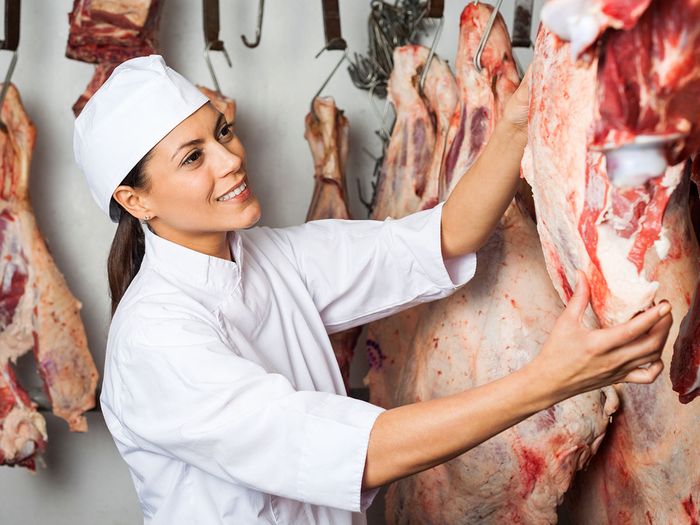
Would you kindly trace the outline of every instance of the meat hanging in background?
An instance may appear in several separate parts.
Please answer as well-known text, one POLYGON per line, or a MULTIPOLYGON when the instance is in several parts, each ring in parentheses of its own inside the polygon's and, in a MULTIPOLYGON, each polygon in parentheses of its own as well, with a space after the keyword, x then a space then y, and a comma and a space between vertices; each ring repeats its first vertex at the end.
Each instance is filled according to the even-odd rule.
MULTIPOLYGON (((450 297, 425 305, 415 317, 415 335, 401 354, 390 348, 394 365, 389 376, 384 371, 385 358, 370 371, 371 385, 379 384, 396 405, 442 397, 493 381, 526 365, 539 351, 564 306, 548 278, 534 222, 514 199, 488 243, 479 251, 476 277, 450 297)), ((613 389, 583 394, 539 413, 451 461, 391 484, 386 498, 388 523, 500 524, 505 523, 545 524, 557 522, 556 510, 577 469, 584 467, 599 445, 618 400, 613 389)), ((459 99, 455 109, 444 159, 440 186, 449 193, 483 150, 508 98, 519 83, 504 22, 498 16, 482 57, 483 70, 479 73, 473 65, 476 48, 492 9, 482 4, 466 6, 461 18, 459 47, 456 64, 459 99)))
POLYGON ((67 421, 72 431, 87 431, 87 422, 82 413, 95 406, 95 392, 98 374, 88 347, 79 312, 81 305, 70 292, 63 277, 55 265, 36 224, 28 194, 30 164, 36 132, 24 109, 17 89, 10 84, 2 109, 2 121, 7 125, 7 133, 0 133, 0 153, 4 159, 0 199, 0 256, 3 262, 0 295, 0 366, 3 372, 0 387, 0 415, 3 419, 0 434, 1 454, 5 463, 17 462, 33 468, 33 463, 23 456, 32 450, 41 451, 46 436, 43 418, 34 412, 34 405, 15 380, 11 363, 33 348, 38 369, 55 414, 67 421))
MULTIPOLYGON (((570 46, 542 27, 537 39, 532 67, 529 142, 523 161, 523 174, 532 184, 538 219, 538 227, 549 273, 562 299, 568 301, 576 268, 585 271, 591 284, 593 310, 602 326, 621 323, 659 299, 668 299, 673 306, 674 322, 663 358, 667 367, 680 320, 687 310, 698 271, 698 248, 688 213, 687 182, 681 165, 668 169, 665 174, 639 187, 623 190, 612 185, 607 178, 604 154, 589 150, 588 136, 594 117, 597 63, 572 60, 570 46)), ((695 452, 700 445, 700 409, 680 406, 671 390, 668 374, 663 374, 651 385, 618 384, 620 407, 599 450, 586 470, 578 474, 565 500, 570 519, 577 524, 691 523, 700 517, 689 503, 700 498, 700 457, 695 452)))
MULTIPOLYGON (((399 218, 414 212, 434 206, 438 201, 438 179, 451 116, 457 102, 457 85, 449 67, 438 56, 434 56, 424 82, 425 98, 421 95, 417 83, 428 56, 428 49, 422 46, 411 45, 396 48, 393 55, 394 65, 388 84, 388 95, 395 108, 396 120, 380 173, 373 204, 372 219, 383 220, 388 217, 399 218), (435 116, 438 130, 434 129, 431 114, 435 116)), ((364 382, 369 385, 371 402, 387 409, 398 405, 396 385, 408 355, 408 348, 414 338, 417 322, 426 306, 422 304, 388 317, 373 322, 368 325, 367 348, 370 369, 364 382)))
MULTIPOLYGON (((314 163, 314 191, 307 215, 306 221, 326 219, 350 219, 345 172, 348 150, 348 139, 349 129, 348 120, 336 106, 335 101, 329 97, 313 99, 313 111, 308 113, 305 120, 305 137, 309 145, 314 163)), ((349 374, 355 346, 362 330, 361 326, 330 335, 330 340, 344 380, 346 391, 349 391, 349 374)))
POLYGON ((106 80, 117 65, 127 59, 157 53, 158 44, 157 29, 164 0, 74 0, 72 10, 69 14, 69 36, 65 55, 69 58, 96 64, 95 72, 85 91, 73 106, 74 116, 78 116, 84 106, 94 93, 106 80))

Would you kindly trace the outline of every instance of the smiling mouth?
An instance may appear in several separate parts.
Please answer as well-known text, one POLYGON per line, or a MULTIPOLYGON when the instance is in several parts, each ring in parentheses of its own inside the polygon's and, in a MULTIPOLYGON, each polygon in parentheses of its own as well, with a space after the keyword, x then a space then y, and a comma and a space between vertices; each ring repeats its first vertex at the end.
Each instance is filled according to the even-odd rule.
POLYGON ((236 186, 223 195, 217 198, 216 201, 223 202, 229 200, 236 197, 242 193, 247 189, 247 181, 244 179, 241 183, 236 186))

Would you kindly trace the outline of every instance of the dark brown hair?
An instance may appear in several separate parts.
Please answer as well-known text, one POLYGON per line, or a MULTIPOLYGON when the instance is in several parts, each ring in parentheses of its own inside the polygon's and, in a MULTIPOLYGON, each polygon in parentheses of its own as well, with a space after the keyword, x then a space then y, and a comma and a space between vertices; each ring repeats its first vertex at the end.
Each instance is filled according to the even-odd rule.
MULTIPOLYGON (((114 220, 118 220, 118 226, 111 247, 107 263, 111 302, 111 312, 113 316, 120 301, 129 285, 139 270, 145 252, 144 235, 139 219, 133 216, 112 197, 110 204, 110 217, 114 220)), ((134 166, 120 184, 130 186, 136 189, 147 189, 149 181, 145 172, 145 167, 152 155, 152 149, 134 166)))

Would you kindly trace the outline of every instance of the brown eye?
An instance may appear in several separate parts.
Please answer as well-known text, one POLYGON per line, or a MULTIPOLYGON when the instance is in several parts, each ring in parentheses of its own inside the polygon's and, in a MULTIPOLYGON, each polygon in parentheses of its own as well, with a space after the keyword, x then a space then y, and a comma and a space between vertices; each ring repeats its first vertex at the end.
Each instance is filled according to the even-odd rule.
POLYGON ((195 150, 183 163, 183 165, 186 165, 197 161, 201 155, 201 153, 199 150, 195 150))
POLYGON ((224 138, 230 138, 233 134, 233 124, 231 123, 223 127, 220 132, 220 136, 224 138))

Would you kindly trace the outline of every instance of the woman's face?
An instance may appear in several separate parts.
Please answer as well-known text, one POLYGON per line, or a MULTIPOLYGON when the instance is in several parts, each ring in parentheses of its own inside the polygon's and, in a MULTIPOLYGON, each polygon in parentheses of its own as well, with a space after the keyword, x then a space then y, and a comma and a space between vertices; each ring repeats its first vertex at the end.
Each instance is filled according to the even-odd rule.
POLYGON ((152 218, 149 222, 158 235, 173 238, 182 238, 204 233, 222 232, 247 228, 255 224, 260 218, 260 206, 249 185, 246 168, 245 151, 233 128, 233 123, 227 123, 224 116, 210 103, 206 103, 171 131, 154 147, 152 156, 144 169, 150 183, 143 197, 152 218))

